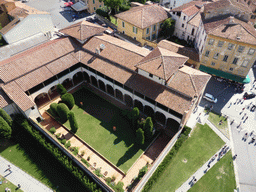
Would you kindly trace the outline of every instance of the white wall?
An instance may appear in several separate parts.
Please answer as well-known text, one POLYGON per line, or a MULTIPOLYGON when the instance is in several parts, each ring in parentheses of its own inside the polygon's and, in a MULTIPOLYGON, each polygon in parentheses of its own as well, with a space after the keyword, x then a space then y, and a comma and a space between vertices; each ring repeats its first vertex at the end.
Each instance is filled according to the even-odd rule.
POLYGON ((196 50, 198 51, 199 55, 201 55, 203 51, 205 44, 205 43, 207 40, 207 35, 204 28, 202 21, 201 20, 199 27, 198 32, 197 30, 197 34, 196 36, 194 45, 196 50))
POLYGON ((40 117, 42 120, 43 118, 40 113, 36 105, 35 104, 34 109, 31 108, 26 111, 25 110, 25 115, 28 117, 36 119, 36 118, 40 117))
POLYGON ((165 80, 157 76, 153 75, 153 77, 150 77, 148 72, 144 71, 145 70, 138 69, 138 74, 139 74, 147 78, 156 82, 160 84, 165 85, 165 80))
MULTIPOLYGON (((42 32, 45 33, 50 32, 51 34, 54 30, 54 26, 51 19, 51 15, 47 14, 31 14, 33 15, 29 15, 18 23, 18 24, 4 35, 3 36, 4 39, 10 44, 26 38, 42 32)), ((51 37, 52 36, 48 37, 51 38, 51 37)))
POLYGON ((189 2, 194 1, 192 0, 162 0, 160 4, 162 5, 166 5, 164 4, 169 3, 169 4, 167 8, 172 9, 173 9, 182 5, 189 2))

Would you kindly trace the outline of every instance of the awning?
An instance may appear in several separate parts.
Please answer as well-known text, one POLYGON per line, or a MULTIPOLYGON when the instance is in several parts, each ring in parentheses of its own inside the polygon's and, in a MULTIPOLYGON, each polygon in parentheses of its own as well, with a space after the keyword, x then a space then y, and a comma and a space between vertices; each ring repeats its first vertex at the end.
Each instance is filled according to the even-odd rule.
POLYGON ((88 8, 84 2, 79 1, 79 2, 76 3, 71 6, 74 10, 78 12, 81 11, 86 10, 88 8))
POLYGON ((221 77, 225 78, 226 79, 233 80, 233 81, 241 83, 246 84, 250 82, 250 79, 248 75, 247 74, 246 78, 243 78, 229 73, 215 69, 211 68, 201 65, 200 64, 199 70, 200 70, 207 73, 221 77))

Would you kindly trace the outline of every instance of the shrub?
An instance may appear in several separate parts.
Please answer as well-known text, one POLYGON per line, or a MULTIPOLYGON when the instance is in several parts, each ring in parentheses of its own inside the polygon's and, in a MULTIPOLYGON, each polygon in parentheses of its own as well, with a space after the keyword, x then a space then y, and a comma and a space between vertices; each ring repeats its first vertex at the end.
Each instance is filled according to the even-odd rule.
POLYGON ((110 177, 107 177, 105 180, 108 185, 112 180, 110 177))
POLYGON ((68 119, 70 124, 71 130, 73 133, 76 133, 78 129, 78 125, 74 114, 71 110, 68 114, 68 119))
POLYGON ((61 98, 62 102, 66 104, 70 110, 74 107, 75 103, 75 101, 73 95, 70 93, 66 93, 63 95, 61 95, 61 98))
POLYGON ((120 181, 112 188, 116 191, 114 192, 124 192, 123 185, 124 187, 124 183, 120 181))
POLYGON ((140 145, 143 145, 144 143, 144 132, 140 127, 136 132, 136 143, 140 145))
POLYGON ((53 128, 50 128, 49 132, 53 134, 57 131, 56 130, 55 127, 51 127, 53 128))
POLYGON ((53 117, 58 117, 57 106, 59 105, 56 103, 52 103, 50 106, 51 115, 55 116, 53 117))
POLYGON ((116 177, 113 175, 111 178, 112 183, 114 180, 115 182, 116 177))
POLYGON ((68 148, 66 149, 70 148, 71 144, 69 140, 65 145, 65 148, 68 148))
POLYGON ((79 147, 73 147, 73 154, 76 156, 77 155, 79 151, 79 147))
POLYGON ((102 169, 98 168, 93 172, 99 177, 103 177, 102 173, 101 175, 101 170, 102 169))
POLYGON ((10 127, 12 127, 12 122, 13 122, 11 117, 10 116, 4 109, 0 108, 0 116, 7 122, 10 127))
POLYGON ((61 95, 65 95, 63 94, 67 93, 67 91, 63 85, 62 84, 58 84, 57 87, 57 92, 61 95))
POLYGON ((139 110, 136 106, 135 109, 134 107, 131 113, 131 118, 133 126, 136 130, 137 126, 137 121, 139 117, 139 110))
POLYGON ((66 143, 66 139, 62 139, 61 142, 61 144, 65 145, 66 143))
POLYGON ((90 156, 88 156, 87 159, 87 161, 90 161, 90 156))
POLYGON ((61 135, 61 133, 57 133, 56 135, 56 139, 57 137, 59 139, 61 135))
POLYGON ((62 103, 59 103, 57 107, 57 111, 60 118, 61 118, 61 122, 66 122, 67 120, 67 116, 69 112, 69 109, 66 104, 62 103))
POLYGON ((141 180, 144 175, 145 175, 148 170, 147 165, 143 167, 139 170, 138 179, 141 180))
POLYGON ((182 133, 186 136, 188 136, 192 129, 190 127, 184 126, 182 133))
POLYGON ((84 156, 85 152, 84 149, 81 153, 81 156, 84 156))
POLYGON ((98 9, 96 10, 96 14, 97 14, 103 17, 107 17, 109 20, 109 17, 108 12, 103 10, 104 9, 98 9))
POLYGON ((90 165, 83 157, 81 160, 88 168, 90 165))
POLYGON ((150 140, 153 134, 153 123, 151 117, 147 117, 144 125, 144 131, 146 140, 150 140))
POLYGON ((170 18, 169 18, 165 20, 162 25, 162 29, 160 33, 160 35, 165 36, 163 37, 167 37, 172 36, 175 28, 175 20, 174 20, 170 18))
POLYGON ((0 116, 0 138, 3 138, 10 139, 11 137, 12 130, 8 123, 0 116))

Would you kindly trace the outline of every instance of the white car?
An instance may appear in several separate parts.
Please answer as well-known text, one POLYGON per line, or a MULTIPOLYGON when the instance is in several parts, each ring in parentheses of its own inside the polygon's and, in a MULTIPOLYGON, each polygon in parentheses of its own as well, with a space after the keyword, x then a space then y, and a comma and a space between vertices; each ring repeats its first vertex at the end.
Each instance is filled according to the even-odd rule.
POLYGON ((214 98, 214 96, 210 94, 206 93, 203 97, 205 99, 211 102, 216 103, 217 103, 217 98, 214 98))

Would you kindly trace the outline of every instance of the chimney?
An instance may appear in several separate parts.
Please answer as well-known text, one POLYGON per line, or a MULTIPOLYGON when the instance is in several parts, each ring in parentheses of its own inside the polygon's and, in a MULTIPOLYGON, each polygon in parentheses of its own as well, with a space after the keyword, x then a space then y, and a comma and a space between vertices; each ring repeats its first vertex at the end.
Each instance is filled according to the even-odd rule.
POLYGON ((231 16, 229 18, 229 24, 234 24, 234 18, 235 17, 231 16))

